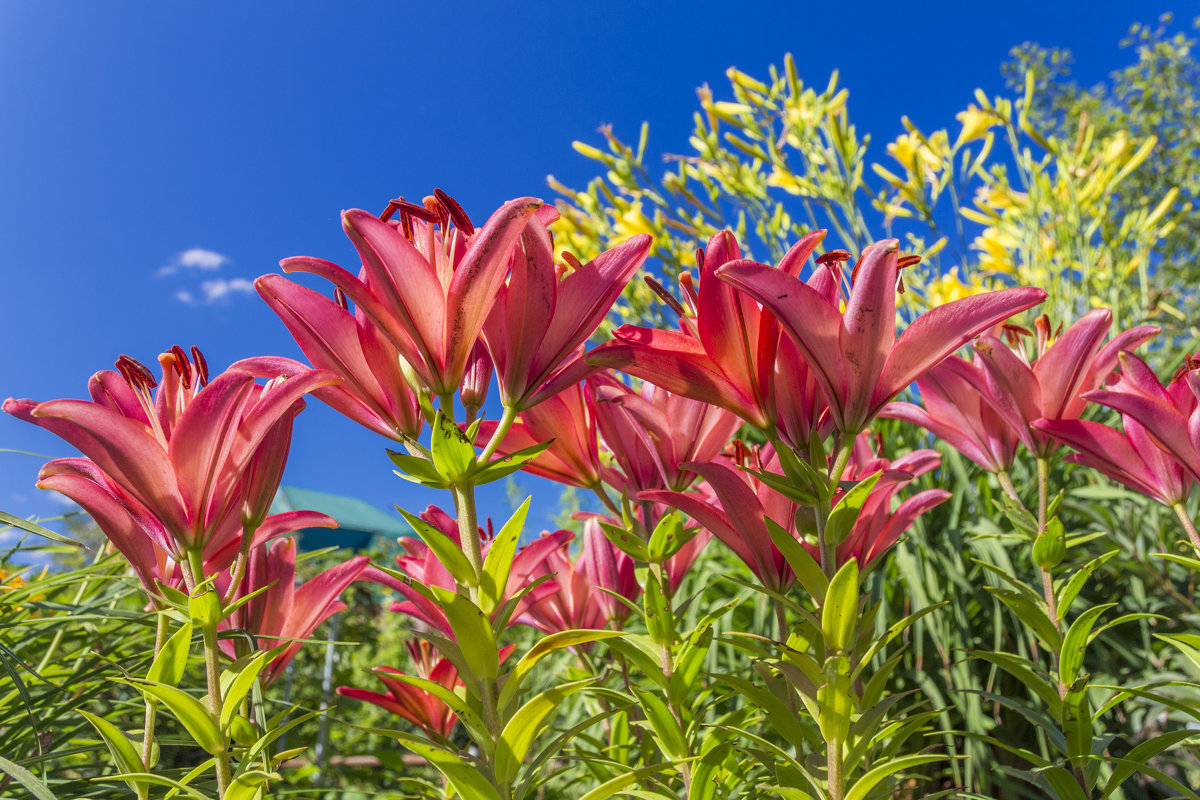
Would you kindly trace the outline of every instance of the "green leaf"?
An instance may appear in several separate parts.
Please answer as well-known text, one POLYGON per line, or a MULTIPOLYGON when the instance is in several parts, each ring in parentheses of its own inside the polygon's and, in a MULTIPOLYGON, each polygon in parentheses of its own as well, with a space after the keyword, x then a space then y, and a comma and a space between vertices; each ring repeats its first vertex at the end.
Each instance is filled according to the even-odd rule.
POLYGON ((479 581, 471 564, 463 552, 460 544, 433 526, 397 505, 395 507, 456 581, 461 585, 472 587, 479 586, 479 581))
POLYGON ((1047 647, 1055 651, 1061 650, 1062 635, 1056 630, 1048 617, 1044 603, 1034 601, 1022 593, 994 587, 983 588, 1006 605, 1042 642, 1047 647))
POLYGON ((204 706, 192 696, 175 687, 134 679, 113 679, 132 686, 148 696, 156 698, 181 722, 194 741, 207 752, 214 755, 225 749, 225 740, 204 706))
POLYGON ((1048 677, 1043 676, 1030 661, 1020 656, 1000 651, 993 652, 981 651, 967 651, 968 655, 993 663, 1011 674, 1035 692, 1056 719, 1061 713, 1061 702, 1056 689, 1048 677))
POLYGON ((863 774, 846 794, 845 800, 865 800, 874 787, 888 777, 903 770, 947 759, 942 755, 911 755, 898 758, 891 759, 863 774))
POLYGON ((501 601, 508 581, 513 559, 526 519, 532 497, 527 497, 521 506, 517 508, 492 541, 484 563, 480 599, 482 610, 489 615, 497 608, 501 601))
POLYGON ((644 542, 625 529, 600 520, 601 529, 612 544, 636 560, 645 562, 649 562, 649 554, 644 542))
POLYGON ((595 679, 591 678, 555 686, 540 693, 521 706, 507 723, 500 735, 493 766, 497 781, 502 784, 511 783, 522 765, 535 738, 539 735, 546 720, 566 697, 594 683, 595 679))
POLYGON ((1044 777, 1059 800, 1089 800, 1088 796, 1073 774, 1062 767, 1052 766, 1038 773, 1044 777))
POLYGON ((681 515, 676 511, 671 511, 660 518, 647 544, 647 560, 651 563, 661 563, 673 556, 701 530, 697 525, 685 530, 681 515))
POLYGON ((796 538, 770 518, 766 518, 768 534, 795 574, 802 587, 819 603, 824 602, 826 592, 828 588, 828 581, 819 564, 796 538))
MULTIPOLYGON (((102 777, 93 779, 99 781, 122 780, 128 783, 132 781, 154 785, 171 787, 173 791, 167 794, 168 798, 181 792, 195 800, 212 800, 184 782, 161 775, 141 772, 119 774, 109 777, 102 777)), ((212 763, 211 758, 207 763, 207 767, 211 767, 212 763)))
POLYGON ((1066 753, 1074 765, 1081 767, 1092 754, 1093 724, 1091 708, 1086 680, 1081 679, 1071 686, 1063 700, 1062 709, 1062 723, 1066 741, 1066 753))
POLYGON ((456 483, 469 476, 475 463, 475 453, 471 442, 455 422, 439 410, 435 418, 431 435, 431 448, 433 464, 438 473, 450 483, 456 483))
POLYGON ((687 757, 688 747, 683 730, 665 702, 659 697, 651 692, 634 688, 634 691, 659 742, 660 750, 670 758, 677 759, 687 757))
POLYGON ((622 790, 637 783, 644 778, 659 772, 676 767, 685 762, 694 759, 682 759, 625 772, 601 784, 585 794, 578 800, 609 800, 614 797, 622 790))
POLYGON ((884 647, 923 617, 948 604, 951 601, 942 601, 942 602, 926 607, 905 617, 889 626, 887 630, 871 644, 867 651, 859 660, 859 664, 851 676, 856 679, 877 653, 881 652, 884 647))
POLYGON ((457 642, 470 669, 478 677, 485 680, 497 677, 499 672, 499 661, 498 650, 489 619, 469 598, 436 586, 430 588, 449 621, 457 642))
POLYGON ((185 624, 165 642, 152 664, 146 676, 147 680, 171 686, 177 686, 182 678, 185 669, 190 647, 193 629, 192 624, 185 624))
POLYGON ((1155 634, 1155 637, 1170 644, 1186 657, 1196 669, 1200 671, 1200 638, 1193 634, 1155 634))
MULTIPOLYGON (((94 727, 109 751, 120 773, 140 773, 146 768, 135 746, 121 729, 104 719, 84 711, 77 711, 94 727)), ((127 786, 141 798, 146 797, 146 788, 133 780, 126 780, 127 786)))
POLYGON ((841 544, 850 533, 869 494, 882 474, 882 470, 859 482, 842 496, 830 514, 825 531, 826 541, 835 547, 841 544))
POLYGON ((219 595, 211 585, 203 585, 198 587, 189 595, 189 615, 192 623, 201 627, 218 625, 222 617, 221 600, 219 595))
POLYGON ((668 699, 677 706, 684 706, 692 692, 693 687, 707 656, 712 637, 711 626, 705 626, 698 637, 691 637, 684 643, 675 659, 668 699))
POLYGON ((490 755, 493 747, 492 737, 478 713, 468 705, 466 701, 452 690, 429 679, 398 673, 389 672, 385 674, 389 679, 414 686, 442 701, 454 712, 483 751, 490 755))
MULTIPOLYGON (((0 756, 0 771, 7 773, 18 783, 27 789, 38 800, 58 800, 46 785, 36 778, 33 774, 23 767, 0 756)), ((130 788, 137 791, 135 784, 130 783, 130 788)))
POLYGON ((263 670, 274 656, 278 654, 278 650, 273 649, 261 652, 251 658, 245 665, 240 668, 225 694, 221 711, 220 722, 222 730, 228 730, 242 702, 263 670))
POLYGON ((476 486, 481 485, 499 480, 525 467, 553 443, 555 439, 517 450, 505 456, 497 458, 484 465, 476 467, 471 476, 471 483, 476 486))
POLYGON ((1091 560, 1072 575, 1059 593, 1057 598, 1058 608, 1058 617, 1060 621, 1064 619, 1071 605, 1089 578, 1096 569, 1118 553, 1118 550, 1111 550, 1091 560))
POLYGON ((464 800, 502 800, 500 795, 475 764, 415 736, 393 730, 390 735, 415 753, 423 757, 442 773, 464 800))
POLYGON ((652 639, 661 646, 669 646, 673 643, 675 636, 675 629, 673 613, 668 599, 663 591, 655 574, 651 571, 646 578, 644 601, 647 627, 652 639))
POLYGON ((427 459, 390 450, 386 450, 391 461, 400 469, 394 473, 406 480, 431 488, 437 488, 442 489, 449 488, 450 483, 440 474, 435 466, 427 459))
POLYGON ((498 706, 503 709, 517 694, 525 678, 538 662, 552 653, 565 648, 591 642, 622 637, 627 635, 621 632, 605 630, 569 630, 554 633, 546 636, 539 641, 527 652, 523 655, 507 678, 499 694, 498 706))
POLYGON ((240 774, 232 781, 225 795, 225 800, 256 800, 260 795, 260 790, 271 780, 279 780, 281 776, 261 770, 254 770, 240 774))
POLYGON ((1163 752, 1190 738, 1197 736, 1198 731, 1190 729, 1182 729, 1168 732, 1154 737, 1137 745, 1129 751, 1123 759, 1123 763, 1115 767, 1100 796, 1100 800, 1103 800, 1113 793, 1123 782, 1137 771, 1134 765, 1143 764, 1163 752))
POLYGON ((0 524, 11 526, 56 542, 84 549, 90 549, 87 545, 45 528, 29 520, 21 518, 6 512, 0 511, 0 524))
POLYGON ((1090 608, 1075 619, 1064 636, 1060 657, 1059 673, 1061 682, 1070 686, 1079 675, 1091 631, 1099 617, 1117 603, 1111 603, 1090 608))
POLYGON ((858 620, 859 590, 859 572, 856 558, 850 558, 831 580, 821 612, 821 626, 826 646, 830 651, 839 652, 844 651, 851 643, 858 620))

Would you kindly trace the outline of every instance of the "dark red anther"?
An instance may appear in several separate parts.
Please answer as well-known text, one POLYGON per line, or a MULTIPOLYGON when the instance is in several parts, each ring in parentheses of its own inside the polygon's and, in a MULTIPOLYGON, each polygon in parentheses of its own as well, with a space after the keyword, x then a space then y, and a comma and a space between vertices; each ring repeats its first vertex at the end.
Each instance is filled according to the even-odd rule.
POLYGON ((664 286, 651 276, 647 275, 642 278, 648 286, 659 298, 664 303, 674 312, 681 317, 685 315, 686 311, 683 306, 664 286))
POLYGON ((922 260, 921 256, 917 255, 901 255, 897 261, 897 268, 900 270, 919 264, 922 260))
POLYGON ((191 348, 191 354, 196 370, 200 386, 203 387, 207 385, 209 378, 209 369, 205 358, 197 346, 193 345, 191 348))
POLYGON ((116 366, 130 387, 136 390, 144 388, 153 388, 157 386, 157 382, 148 368, 132 357, 123 354, 116 360, 116 366))
POLYGON ((413 233, 412 214, 406 210, 400 209, 400 215, 401 225, 405 238, 411 242, 413 241, 413 233))
POLYGON ((398 198, 389 201, 387 206, 384 211, 379 216, 379 220, 386 222, 390 219, 399 208, 398 203, 403 198, 398 198))
POLYGON ((1185 354, 1183 364, 1175 373, 1172 378, 1172 383, 1182 380, 1186 375, 1195 370, 1200 368, 1200 353, 1194 354, 1185 354))
POLYGON ((1001 332, 1007 341, 1012 346, 1016 346, 1020 341, 1020 337, 1028 337, 1033 336, 1033 332, 1026 328, 1012 323, 1006 322, 1001 325, 1001 332))
POLYGON ((455 225, 467 235, 473 234, 475 229, 469 218, 458 202, 441 189, 435 188, 434 195, 438 202, 444 208, 455 225))
POLYGON ((185 389, 190 389, 192 381, 191 365, 185 352, 178 344, 171 347, 171 352, 174 357, 172 362, 172 366, 179 376, 182 384, 185 389))
POLYGON ((574 270, 580 270, 584 267, 575 255, 568 251, 563 251, 561 255, 563 260, 574 270))
POLYGON ((348 311, 348 302, 345 293, 339 288, 335 286, 334 293, 334 299, 336 304, 341 308, 348 311))
POLYGON ((412 216, 434 224, 439 221, 439 216, 424 205, 419 205, 406 200, 402 196, 391 202, 402 215, 406 213, 412 216))
POLYGON ((843 249, 833 249, 814 259, 816 264, 827 266, 837 263, 842 263, 847 261, 852 257, 850 253, 843 249))

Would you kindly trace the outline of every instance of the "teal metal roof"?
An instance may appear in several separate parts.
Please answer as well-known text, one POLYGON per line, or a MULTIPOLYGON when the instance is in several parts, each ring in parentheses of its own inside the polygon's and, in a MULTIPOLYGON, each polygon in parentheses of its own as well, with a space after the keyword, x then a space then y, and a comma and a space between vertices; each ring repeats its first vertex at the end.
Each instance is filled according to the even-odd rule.
POLYGON ((315 550, 331 546, 355 549, 365 548, 375 535, 392 539, 413 535, 409 525, 361 499, 283 485, 277 493, 269 511, 273 514, 296 510, 312 510, 326 514, 338 521, 338 529, 308 528, 297 531, 300 549, 315 550))

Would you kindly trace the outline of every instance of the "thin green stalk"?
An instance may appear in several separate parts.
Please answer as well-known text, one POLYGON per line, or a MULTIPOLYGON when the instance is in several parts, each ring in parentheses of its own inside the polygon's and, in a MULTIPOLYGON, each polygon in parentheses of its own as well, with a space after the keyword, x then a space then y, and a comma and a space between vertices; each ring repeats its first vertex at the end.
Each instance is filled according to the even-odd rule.
POLYGON ((1200 537, 1194 524, 1190 518, 1186 510, 1181 503, 1176 503, 1172 507, 1184 528, 1187 535, 1193 546, 1200 552, 1200 537))
MULTIPOLYGON (((836 547, 833 543, 828 541, 825 535, 826 523, 831 510, 827 507, 817 507, 815 511, 821 566, 826 577, 832 579, 837 570, 836 557, 836 547)), ((849 461, 853 447, 853 437, 846 437, 847 441, 839 449, 833 465, 829 473, 829 490, 831 494, 835 491, 849 461)))
POLYGON ((481 464, 487 463, 495 453, 502 442, 508 431, 517 418, 518 412, 516 408, 506 406, 499 422, 483 452, 477 457, 477 462, 481 464))
POLYGON ((1013 502, 1020 507, 1024 509, 1024 505, 1014 485, 1008 472, 1001 471, 995 474, 1001 486, 1003 493, 1013 502))
MULTIPOLYGON (((223 703, 220 681, 220 652, 218 642, 218 620, 212 620, 201 625, 203 643, 210 718, 219 730, 223 703)), ((224 800, 232 777, 227 746, 221 752, 213 754, 216 771, 217 791, 217 800, 224 800)), ((205 581, 202 552, 196 548, 188 551, 188 559, 194 584, 200 587, 205 581)))
POLYGON ((474 486, 462 486, 455 484, 451 488, 455 506, 461 545, 476 578, 476 585, 483 578, 483 564, 482 547, 478 527, 474 490, 474 486))
MULTIPOLYGON (((145 709, 143 735, 142 762, 147 772, 151 772, 153 766, 151 762, 156 716, 157 702, 147 697, 145 703, 145 709)), ((164 612, 157 612, 154 658, 157 658, 168 637, 170 619, 164 612)))

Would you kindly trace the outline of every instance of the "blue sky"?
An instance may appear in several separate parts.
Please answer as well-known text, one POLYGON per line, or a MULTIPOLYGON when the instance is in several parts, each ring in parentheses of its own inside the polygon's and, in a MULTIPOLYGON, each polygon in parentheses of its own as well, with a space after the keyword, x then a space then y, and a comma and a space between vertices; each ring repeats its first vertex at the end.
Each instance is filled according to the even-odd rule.
MULTIPOLYGON (((215 369, 243 357, 266 354, 300 355, 282 325, 251 290, 251 281, 293 254, 319 256, 357 269, 338 220, 342 208, 382 209, 389 198, 445 188, 479 221, 506 199, 529 194, 550 198, 546 174, 580 187, 596 170, 570 148, 573 138, 597 142, 596 126, 611 122, 621 137, 634 140, 642 119, 651 121, 651 152, 684 151, 698 85, 707 82, 721 95, 727 66, 760 76, 790 50, 805 82, 823 88, 833 67, 849 90, 851 118, 875 139, 875 155, 900 132, 903 113, 925 129, 951 125, 978 85, 991 95, 1003 89, 999 68, 1010 47, 1028 39, 1074 50, 1076 79, 1089 84, 1132 57, 1116 45, 1133 21, 1152 21, 1161 10, 1138 3, 1009 2, 998 15, 972 3, 648 3, 610 0, 604 3, 447 4, 439 3, 0 3, 0 269, 5 277, 5 336, 0 344, 0 397, 83 397, 88 377, 125 352, 147 363, 173 344, 199 345, 215 369)), ((449 502, 441 493, 411 487, 391 474, 382 441, 313 401, 298 423, 286 481, 300 486, 362 497, 381 508, 449 502)), ((0 509, 22 515, 58 513, 62 506, 32 486, 42 459, 0 452, 0 509)), ((69 456, 69 447, 38 428, 0 417, 0 447, 69 456)), ((503 518, 510 509, 502 485, 484 493, 480 512, 503 518)), ((522 485, 542 498, 539 525, 546 525, 557 488, 529 478, 522 485)), ((1183 20, 1200 11, 1195 1, 1173 8, 1183 20)))

